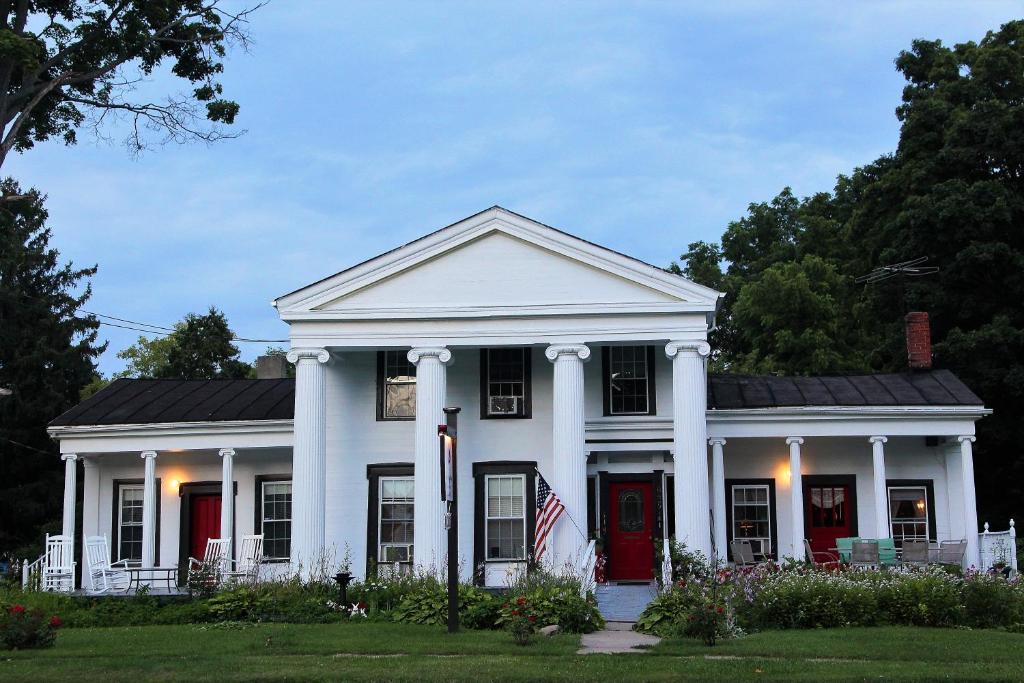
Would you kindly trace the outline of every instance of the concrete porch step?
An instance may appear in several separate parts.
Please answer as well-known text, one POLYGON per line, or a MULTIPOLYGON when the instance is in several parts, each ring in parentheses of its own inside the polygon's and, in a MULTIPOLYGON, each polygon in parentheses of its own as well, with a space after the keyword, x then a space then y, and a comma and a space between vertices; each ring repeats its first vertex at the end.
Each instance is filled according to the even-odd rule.
POLYGON ((646 607, 657 595, 657 585, 652 582, 647 584, 598 584, 596 592, 596 597, 599 610, 607 622, 635 622, 646 607))

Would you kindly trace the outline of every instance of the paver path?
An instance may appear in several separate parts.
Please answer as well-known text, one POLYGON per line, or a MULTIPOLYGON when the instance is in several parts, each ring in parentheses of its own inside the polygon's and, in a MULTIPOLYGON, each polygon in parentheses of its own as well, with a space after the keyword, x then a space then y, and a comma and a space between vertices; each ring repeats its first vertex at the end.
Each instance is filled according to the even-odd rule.
POLYGON ((608 622, 606 630, 583 635, 581 639, 582 647, 578 650, 578 654, 605 654, 628 653, 640 653, 644 652, 643 648, 648 648, 660 642, 660 638, 632 631, 632 623, 626 622, 608 622))

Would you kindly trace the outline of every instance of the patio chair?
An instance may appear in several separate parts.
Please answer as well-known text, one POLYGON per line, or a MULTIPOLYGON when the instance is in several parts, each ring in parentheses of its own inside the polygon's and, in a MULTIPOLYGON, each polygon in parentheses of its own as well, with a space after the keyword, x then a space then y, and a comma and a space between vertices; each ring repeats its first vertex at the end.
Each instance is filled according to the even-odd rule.
POLYGON ((754 554, 751 542, 745 539, 735 539, 730 542, 730 548, 735 566, 740 567, 753 566, 757 564, 754 554))
POLYGON ((227 554, 230 546, 231 537, 219 539, 209 538, 201 560, 189 556, 188 583, 189 587, 204 588, 214 588, 220 585, 225 570, 230 559, 227 554))
POLYGON ((958 540, 949 540, 940 542, 939 547, 939 563, 944 564, 954 564, 958 565, 962 564, 967 546, 967 542, 965 538, 958 540))
POLYGON ((235 566, 232 570, 224 571, 222 575, 225 580, 233 580, 244 582, 254 583, 258 578, 259 569, 263 559, 263 535, 247 535, 242 537, 239 550, 239 559, 233 563, 229 560, 227 561, 235 566))
POLYGON ((70 592, 74 590, 75 563, 73 559, 73 551, 72 538, 68 536, 46 534, 45 548, 41 586, 44 591, 70 592))
POLYGON ((836 539, 836 546, 840 561, 844 563, 849 563, 851 560, 853 543, 857 542, 861 540, 859 537, 842 537, 836 539))
POLYGON ((858 540, 853 543, 852 547, 851 564, 856 567, 875 567, 880 564, 879 551, 879 547, 877 541, 871 540, 858 540))
POLYGON ((125 570, 128 560, 120 559, 114 562, 110 561, 110 552, 106 536, 91 536, 86 538, 85 550, 88 574, 91 580, 90 593, 105 593, 113 590, 127 591, 131 578, 125 570))
POLYGON ((898 565, 897 554, 894 539, 890 538, 883 538, 877 540, 879 555, 879 560, 880 566, 889 567, 898 565))
POLYGON ((902 563, 905 565, 923 567, 929 565, 929 542, 925 540, 920 540, 908 539, 903 541, 902 548, 902 563))
POLYGON ((804 538, 804 545, 806 561, 810 564, 814 566, 826 567, 831 566, 838 566, 840 562, 838 555, 827 551, 813 551, 809 540, 804 538))

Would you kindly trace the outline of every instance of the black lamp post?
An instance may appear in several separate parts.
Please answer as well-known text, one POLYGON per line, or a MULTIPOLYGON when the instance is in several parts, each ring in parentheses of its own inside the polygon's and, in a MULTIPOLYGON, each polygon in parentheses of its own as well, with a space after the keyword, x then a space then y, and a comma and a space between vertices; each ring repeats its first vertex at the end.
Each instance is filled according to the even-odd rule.
POLYGON ((338 583, 340 590, 340 597, 342 609, 348 609, 347 592, 347 588, 352 579, 351 573, 347 571, 340 571, 334 576, 334 580, 338 583))

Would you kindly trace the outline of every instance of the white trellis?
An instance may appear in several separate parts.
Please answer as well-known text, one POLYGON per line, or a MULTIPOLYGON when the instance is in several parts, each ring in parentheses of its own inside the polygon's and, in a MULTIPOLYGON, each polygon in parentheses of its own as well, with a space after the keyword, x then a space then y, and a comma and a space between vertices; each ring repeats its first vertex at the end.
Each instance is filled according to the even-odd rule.
POLYGON ((1016 546, 1016 538, 1015 521, 1010 518, 1008 530, 996 532, 990 531, 988 522, 985 523, 983 532, 979 534, 979 544, 981 569, 986 571, 998 565, 1011 567, 1011 574, 1016 575, 1018 568, 1016 546))

